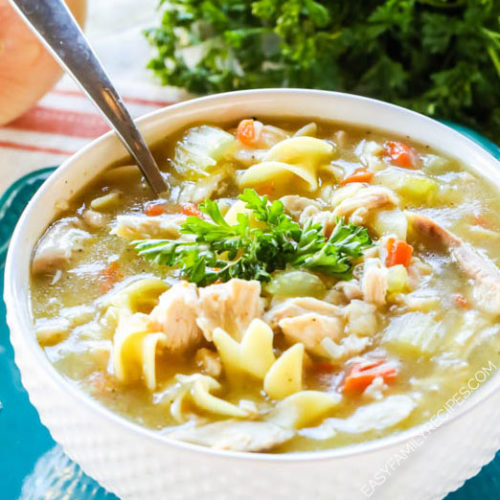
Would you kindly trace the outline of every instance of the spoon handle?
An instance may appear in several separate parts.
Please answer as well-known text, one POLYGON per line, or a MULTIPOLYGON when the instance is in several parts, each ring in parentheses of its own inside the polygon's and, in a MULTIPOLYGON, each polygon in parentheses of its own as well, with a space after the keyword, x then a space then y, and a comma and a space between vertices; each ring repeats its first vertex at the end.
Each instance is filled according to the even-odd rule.
POLYGON ((100 110, 109 124, 113 128, 137 163, 154 192, 158 195, 163 192, 167 191, 167 186, 155 161, 143 138, 134 123, 125 106, 88 42, 72 15, 62 0, 9 0, 25 21, 50 51, 55 58, 76 81, 100 110))

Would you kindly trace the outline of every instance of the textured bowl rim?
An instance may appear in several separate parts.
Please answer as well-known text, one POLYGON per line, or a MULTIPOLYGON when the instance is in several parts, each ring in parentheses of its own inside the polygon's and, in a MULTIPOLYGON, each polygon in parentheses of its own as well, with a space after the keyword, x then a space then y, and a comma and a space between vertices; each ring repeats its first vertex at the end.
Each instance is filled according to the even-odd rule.
MULTIPOLYGON (((168 438, 168 434, 163 434, 135 423, 109 409, 94 399, 57 371, 36 341, 31 317, 19 313, 16 307, 17 287, 15 254, 17 246, 22 245, 22 237, 31 213, 37 206, 39 201, 54 182, 65 177, 67 171, 72 169, 72 164, 87 155, 90 151, 108 141, 117 140, 114 131, 110 131, 91 142, 63 162, 59 168, 47 179, 25 208, 15 228, 10 244, 5 266, 5 287, 4 298, 7 308, 8 321, 11 332, 20 332, 26 345, 44 370, 66 395, 95 412, 108 421, 143 437, 165 446, 171 446, 188 451, 221 458, 296 463, 351 457, 360 454, 366 454, 397 445, 428 432, 430 420, 403 431, 394 433, 384 437, 346 446, 325 450, 279 454, 238 452, 213 449, 168 438)), ((380 110, 386 109, 406 116, 408 120, 419 121, 424 126, 428 124, 446 134, 454 140, 464 142, 472 152, 493 168, 499 169, 500 163, 490 153, 473 141, 446 125, 408 109, 378 100, 346 93, 304 89, 258 89, 223 93, 194 99, 167 106, 142 116, 136 120, 141 128, 160 117, 167 119, 169 114, 182 110, 189 110, 219 101, 228 105, 242 97, 282 95, 293 97, 320 97, 359 102, 380 110)), ((500 386, 500 369, 490 378, 460 404, 458 409, 451 414, 447 410, 444 418, 433 432, 443 425, 447 425, 470 411, 491 396, 500 386)), ((385 127, 380 130, 397 135, 402 134, 385 127)), ((453 155, 451 151, 443 150, 444 154, 453 155)), ((306 112, 303 117, 308 117, 306 112)))

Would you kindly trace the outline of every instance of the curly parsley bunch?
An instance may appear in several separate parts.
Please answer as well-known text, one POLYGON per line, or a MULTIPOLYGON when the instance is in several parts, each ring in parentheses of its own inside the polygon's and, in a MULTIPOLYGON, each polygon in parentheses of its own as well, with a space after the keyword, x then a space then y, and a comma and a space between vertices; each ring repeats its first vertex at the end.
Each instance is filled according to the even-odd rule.
POLYGON ((334 230, 327 240, 324 236, 321 224, 310 224, 302 228, 285 213, 282 202, 277 200, 270 203, 266 196, 260 197, 253 189, 246 189, 239 197, 251 212, 254 219, 260 223, 259 227, 253 227, 249 215, 243 212, 237 215, 237 224, 231 225, 223 218, 216 201, 207 200, 198 207, 206 217, 189 216, 181 227, 181 233, 194 236, 194 241, 170 240, 140 240, 132 243, 140 255, 161 265, 178 268, 182 277, 201 286, 205 286, 217 281, 225 282, 233 278, 252 280, 269 281, 273 271, 283 269, 287 266, 309 270, 340 279, 351 279, 353 261, 362 256, 364 250, 373 244, 365 228, 339 220, 334 230))
POLYGON ((259 0, 253 1, 231 0, 159 0, 163 15, 160 27, 147 30, 146 35, 158 53, 148 64, 164 84, 183 87, 194 93, 208 93, 249 88, 286 86, 340 90, 367 95, 394 102, 438 118, 454 120, 473 127, 500 142, 500 0, 259 0))

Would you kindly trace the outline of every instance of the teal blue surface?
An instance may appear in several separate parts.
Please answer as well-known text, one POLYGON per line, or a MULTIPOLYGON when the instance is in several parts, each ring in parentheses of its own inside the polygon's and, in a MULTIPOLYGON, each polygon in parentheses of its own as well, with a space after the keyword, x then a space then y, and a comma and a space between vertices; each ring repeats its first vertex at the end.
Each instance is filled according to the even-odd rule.
MULTIPOLYGON (((0 307, 0 425, 0 500, 41 500, 50 488, 50 500, 116 500, 115 496, 108 493, 94 481, 83 473, 77 465, 67 458, 51 438, 47 430, 41 424, 36 411, 29 402, 26 391, 22 387, 18 370, 13 361, 13 353, 5 320, 5 306, 1 300, 0 307)), ((0 292, 3 297, 3 266, 9 238, 22 211, 31 197, 53 169, 48 168, 30 174, 19 180, 8 189, 0 199, 0 292)), ((445 500, 497 500, 500 496, 500 451, 494 460, 482 469, 478 475, 466 482, 462 488, 448 496, 445 500)), ((500 159, 500 148, 475 132, 453 124, 456 129, 474 139, 493 154, 496 158, 500 159)))
MULTIPOLYGON (((65 457, 60 448, 52 439, 48 431, 41 423, 35 409, 30 403, 26 392, 22 386, 19 372, 14 362, 12 348, 9 341, 9 334, 5 319, 5 306, 2 299, 0 305, 0 471, 0 500, 41 500, 50 488, 51 493, 50 500, 115 500, 115 496, 108 493, 90 478, 82 473, 78 466, 65 457)), ((3 298, 3 286, 4 278, 3 267, 9 240, 18 218, 33 195, 54 168, 47 168, 32 173, 20 179, 7 189, 0 199, 0 292, 3 298)))

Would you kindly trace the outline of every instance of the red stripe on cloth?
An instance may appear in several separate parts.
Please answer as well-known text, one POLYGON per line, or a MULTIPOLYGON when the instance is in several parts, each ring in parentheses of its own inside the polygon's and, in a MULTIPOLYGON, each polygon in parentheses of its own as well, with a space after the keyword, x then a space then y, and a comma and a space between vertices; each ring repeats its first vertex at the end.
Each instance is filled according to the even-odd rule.
MULTIPOLYGON (((156 106, 161 107, 170 105, 176 103, 172 101, 155 100, 137 97, 123 97, 123 99, 126 103, 142 105, 151 106, 156 106)), ((50 92, 54 94, 63 95, 77 97, 86 97, 84 93, 77 90, 54 89, 50 92)))
POLYGON ((8 127, 20 130, 58 134, 72 137, 89 138, 93 139, 101 135, 110 129, 99 115, 92 113, 69 111, 44 107, 40 106, 36 106, 9 124, 8 127))
POLYGON ((0 148, 4 148, 35 152, 40 152, 52 154, 63 155, 68 156, 74 154, 74 151, 68 151, 55 148, 36 146, 35 145, 21 144, 9 141, 0 141, 0 148))

